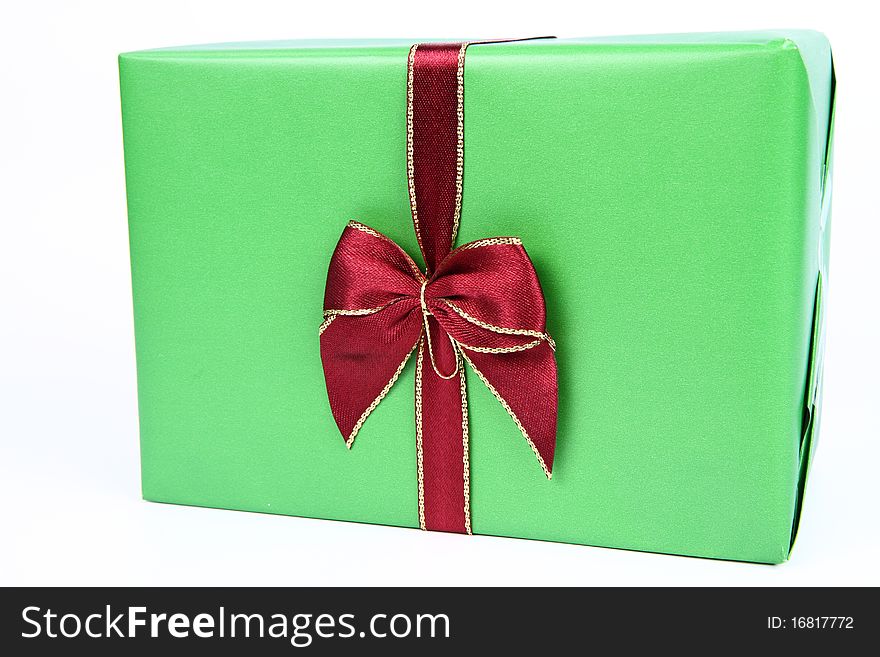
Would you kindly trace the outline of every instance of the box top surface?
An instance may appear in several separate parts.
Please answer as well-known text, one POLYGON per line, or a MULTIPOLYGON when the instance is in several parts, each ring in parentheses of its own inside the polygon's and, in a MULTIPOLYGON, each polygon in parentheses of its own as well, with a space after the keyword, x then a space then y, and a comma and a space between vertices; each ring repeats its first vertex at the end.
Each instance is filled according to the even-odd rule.
MULTIPOLYGON (((819 126, 829 126, 830 117, 831 55, 830 44, 823 33, 812 30, 780 29, 750 31, 639 35, 539 39, 490 45, 495 54, 509 56, 518 52, 567 55, 574 49, 592 51, 608 48, 742 48, 797 49, 800 53, 807 73, 817 122, 819 126)), ((219 58, 296 56, 345 57, 395 55, 401 48, 409 48, 413 43, 427 41, 459 41, 465 38, 443 39, 331 39, 285 40, 197 44, 141 50, 121 54, 119 58, 176 58, 180 57, 219 58)))
MULTIPOLYGON (((827 39, 822 33, 810 30, 755 30, 757 31, 639 35, 536 39, 495 45, 517 47, 542 47, 547 45, 568 46, 576 45, 655 46, 727 46, 736 45, 749 46, 774 45, 786 40, 792 41, 803 47, 828 47, 827 39)), ((267 52, 293 50, 387 49, 406 47, 418 42, 465 41, 468 38, 430 38, 414 39, 312 39, 196 44, 142 50, 125 54, 171 54, 192 53, 267 52)))

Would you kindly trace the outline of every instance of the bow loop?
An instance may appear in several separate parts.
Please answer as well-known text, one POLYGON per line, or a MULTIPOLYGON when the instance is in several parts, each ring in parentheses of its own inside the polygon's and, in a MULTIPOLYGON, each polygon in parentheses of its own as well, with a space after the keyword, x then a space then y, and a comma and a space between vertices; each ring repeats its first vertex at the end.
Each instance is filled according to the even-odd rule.
POLYGON ((403 299, 418 299, 424 276, 414 261, 391 239, 360 223, 351 220, 344 230, 330 261, 324 303, 325 312, 346 315, 369 314, 403 299))
POLYGON ((441 325, 463 348, 490 353, 516 352, 535 347, 544 342, 553 345, 545 330, 545 308, 542 290, 532 263, 518 238, 503 237, 481 240, 467 244, 453 251, 440 265, 425 289, 426 305, 441 325))

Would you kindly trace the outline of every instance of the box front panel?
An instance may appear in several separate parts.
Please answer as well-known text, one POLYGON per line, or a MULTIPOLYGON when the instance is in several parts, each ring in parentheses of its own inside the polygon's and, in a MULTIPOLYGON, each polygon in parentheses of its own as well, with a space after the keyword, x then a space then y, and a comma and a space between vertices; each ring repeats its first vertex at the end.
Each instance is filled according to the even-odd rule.
MULTIPOLYGON (((542 279, 548 308, 548 328, 559 344, 560 426, 554 478, 547 481, 512 421, 475 375, 469 377, 474 532, 759 561, 781 561, 787 554, 797 476, 797 455, 815 276, 815 133, 809 87, 798 50, 780 41, 772 44, 653 45, 525 44, 471 47, 465 74, 465 186, 460 242, 498 235, 520 235, 542 279)), ((350 453, 334 425, 326 399, 317 340, 327 262, 344 225, 352 217, 384 232, 416 257, 406 189, 404 137, 406 46, 356 49, 145 53, 122 58, 122 78, 138 357, 144 495, 153 500, 417 527, 412 363, 362 429, 350 453)))

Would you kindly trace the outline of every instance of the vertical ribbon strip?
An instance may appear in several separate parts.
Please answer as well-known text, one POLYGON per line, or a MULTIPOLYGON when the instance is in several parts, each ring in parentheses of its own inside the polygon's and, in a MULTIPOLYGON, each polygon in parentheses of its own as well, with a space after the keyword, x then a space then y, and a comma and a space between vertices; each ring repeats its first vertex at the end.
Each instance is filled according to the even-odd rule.
POLYGON ((346 227, 331 259, 325 293, 324 320, 320 328, 322 361, 331 409, 349 449, 365 420, 392 387, 412 354, 416 353, 415 410, 419 522, 423 529, 471 534, 468 415, 465 362, 498 399, 528 443, 548 478, 551 474, 556 435, 557 387, 555 344, 545 330, 545 304, 538 277, 518 237, 488 238, 453 248, 461 216, 464 145, 464 66, 467 43, 415 44, 408 55, 406 124, 407 172, 413 224, 426 267, 425 272, 392 240, 354 220, 346 227))
MULTIPOLYGON (((452 249, 460 221, 463 167, 463 69, 467 43, 417 44, 410 48, 407 81, 407 166, 411 211, 415 231, 429 276, 452 249)), ((443 337, 437 321, 422 304, 426 340, 419 346, 416 392, 416 420, 420 526, 424 529, 471 533, 470 512, 469 449, 465 380, 461 367, 461 360, 454 345, 443 337)))

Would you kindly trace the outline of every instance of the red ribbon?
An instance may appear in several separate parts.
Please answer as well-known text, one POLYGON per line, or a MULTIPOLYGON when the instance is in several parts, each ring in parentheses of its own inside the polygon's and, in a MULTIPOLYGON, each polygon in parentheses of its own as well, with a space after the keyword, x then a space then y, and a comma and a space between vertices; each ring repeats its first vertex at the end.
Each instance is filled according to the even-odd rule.
POLYGON ((557 425, 557 374, 553 341, 545 331, 545 304, 537 274, 518 237, 489 238, 453 248, 461 210, 463 149, 463 69, 467 43, 413 45, 408 60, 407 107, 407 163, 413 222, 426 266, 425 273, 395 242, 361 223, 349 222, 330 261, 321 330, 321 353, 331 410, 349 448, 367 417, 388 392, 412 354, 417 351, 416 392, 416 423, 420 527, 431 530, 471 533, 467 401, 463 368, 466 362, 502 404, 532 448, 547 477, 551 476, 557 425))

